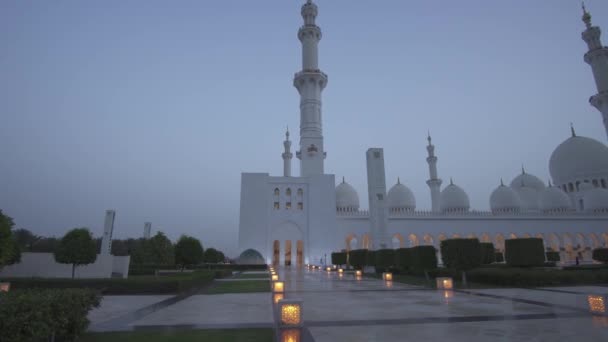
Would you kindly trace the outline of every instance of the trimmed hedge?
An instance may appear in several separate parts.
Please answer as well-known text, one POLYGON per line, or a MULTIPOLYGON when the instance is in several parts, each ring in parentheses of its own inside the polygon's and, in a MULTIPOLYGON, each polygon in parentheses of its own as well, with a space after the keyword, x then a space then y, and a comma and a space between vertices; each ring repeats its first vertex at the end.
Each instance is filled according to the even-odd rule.
POLYGON ((118 279, 114 278, 106 279, 77 279, 55 278, 22 278, 2 279, 11 282, 11 289, 34 289, 47 288, 52 289, 83 288, 96 290, 106 295, 156 294, 166 294, 183 292, 202 287, 212 282, 215 277, 220 277, 224 275, 224 271, 210 271, 203 270, 190 273, 180 273, 156 278, 152 276, 139 276, 126 279, 118 279))
POLYGON ((400 271, 405 272, 411 271, 413 268, 413 261, 411 253, 411 248, 398 248, 400 249, 395 250, 395 263, 397 267, 400 271))
POLYGON ((432 246, 428 246, 418 246, 410 248, 410 253, 412 261, 412 268, 414 272, 422 272, 435 269, 437 268, 437 262, 436 249, 432 246))
POLYGON ((546 257, 546 260, 549 262, 558 262, 561 260, 559 252, 551 251, 549 251, 545 253, 546 257))
POLYGON ((337 265, 343 265, 347 264, 347 253, 345 252, 335 252, 331 254, 331 260, 332 264, 337 265))
POLYGON ((13 342, 38 341, 47 341, 52 336, 58 341, 73 341, 85 332, 89 324, 87 317, 88 312, 93 308, 99 306, 101 297, 97 292, 89 289, 34 289, 30 290, 11 290, 10 292, 0 293, 0 340, 13 342))
POLYGON ((467 276, 468 280, 472 282, 496 285, 510 287, 529 287, 552 286, 569 285, 592 284, 604 283, 608 282, 608 269, 578 270, 563 270, 551 268, 526 268, 506 267, 504 268, 480 268, 468 271, 467 276))
POLYGON ((472 269, 481 265, 481 247, 478 239, 456 238, 458 239, 448 239, 441 241, 440 247, 441 249, 443 263, 447 268, 451 268, 459 270, 467 270, 472 269))
MULTIPOLYGON (((268 265, 262 264, 252 264, 254 265, 235 264, 209 263, 211 264, 201 264, 189 267, 189 269, 200 270, 214 270, 218 269, 223 270, 241 271, 248 270, 266 270, 268 265)), ((135 264, 131 263, 129 270, 129 276, 150 275, 154 275, 156 270, 180 270, 178 266, 174 265, 150 264, 135 264)))
POLYGON ((366 264, 368 250, 366 249, 359 249, 357 250, 353 250, 349 252, 349 263, 356 269, 362 269, 366 264))
POLYGON ((500 263, 504 262, 504 254, 501 252, 495 252, 495 262, 500 263))
POLYGON ((608 248, 597 248, 592 251, 592 259, 603 263, 608 263, 608 248))
POLYGON ((375 251, 374 255, 375 259, 375 266, 377 272, 383 272, 387 270, 395 265, 395 251, 392 249, 381 249, 376 251, 375 251))
POLYGON ((491 264, 495 262, 496 260, 495 249, 493 243, 489 242, 480 242, 481 254, 481 264, 491 264))
POLYGON ((367 266, 371 266, 375 267, 376 265, 376 256, 375 258, 376 251, 370 250, 368 250, 366 256, 366 260, 365 265, 367 266))
POLYGON ((507 265, 517 267, 543 266, 545 259, 543 240, 539 238, 517 238, 515 239, 511 239, 505 240, 505 257, 507 265))

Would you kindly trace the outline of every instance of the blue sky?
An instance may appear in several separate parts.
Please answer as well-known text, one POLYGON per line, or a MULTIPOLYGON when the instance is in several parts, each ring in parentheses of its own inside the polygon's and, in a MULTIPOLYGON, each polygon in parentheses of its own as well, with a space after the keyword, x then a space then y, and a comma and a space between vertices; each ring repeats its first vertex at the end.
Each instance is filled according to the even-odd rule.
MULTIPOLYGON (((0 208, 16 220, 17 225, 43 235, 61 235, 71 227, 88 226, 99 236, 105 209, 116 209, 115 237, 140 237, 145 220, 175 239, 183 232, 200 238, 205 247, 215 246, 234 254, 236 247, 241 172, 267 172, 279 176, 282 171, 281 149, 285 125, 291 126, 296 147, 300 100, 291 79, 301 66, 301 54, 296 32, 302 21, 299 11, 303 1, 268 0, 258 1, 23 1, 0 1, 0 123, 0 208)), ((569 136, 569 123, 573 121, 578 134, 607 142, 600 114, 586 102, 596 92, 590 68, 582 61, 587 47, 580 37, 582 29, 580 2, 568 0, 510 1, 375 1, 317 0, 320 10, 318 22, 324 33, 320 46, 320 66, 330 79, 322 97, 327 173, 343 176, 357 189, 362 203, 366 207, 365 152, 369 147, 384 147, 388 187, 399 177, 415 194, 419 209, 430 208, 425 146, 427 129, 431 131, 439 160, 439 174, 446 184, 451 177, 468 192, 474 209, 487 209, 489 195, 502 178, 509 182, 525 164, 526 170, 548 181, 548 160, 554 148, 569 136)), ((608 1, 588 0, 594 24, 608 30, 608 1)))

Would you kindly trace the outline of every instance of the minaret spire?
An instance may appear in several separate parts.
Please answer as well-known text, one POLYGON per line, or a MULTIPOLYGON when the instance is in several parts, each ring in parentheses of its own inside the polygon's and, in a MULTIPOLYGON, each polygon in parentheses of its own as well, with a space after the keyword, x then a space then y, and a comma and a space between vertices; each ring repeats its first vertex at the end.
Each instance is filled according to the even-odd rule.
POLYGON ((327 83, 327 75, 320 71, 318 64, 318 44, 322 36, 321 30, 316 24, 318 9, 314 2, 308 0, 301 8, 301 14, 304 20, 304 25, 298 30, 298 37, 302 44, 302 71, 295 74, 294 84, 300 95, 300 147, 296 154, 297 158, 301 160, 300 165, 300 175, 305 177, 324 173, 324 161, 326 154, 323 143, 321 106, 322 108, 321 94, 327 83))
POLYGON ((576 137, 576 133, 574 128, 573 123, 570 123, 571 135, 572 137, 576 137))
POLYGON ((597 94, 592 96, 589 100, 590 104, 594 106, 602 115, 603 122, 605 127, 606 133, 608 136, 608 48, 603 46, 601 40, 601 31, 599 27, 591 25, 591 15, 582 3, 583 14, 582 19, 587 29, 582 34, 582 39, 587 43, 588 49, 584 56, 585 62, 591 66, 597 89, 597 94))
POLYGON ((429 131, 427 137, 428 144, 426 148, 427 149, 428 157, 426 158, 429 168, 429 178, 426 182, 430 189, 431 196, 432 210, 434 212, 440 211, 440 191, 442 180, 438 178, 437 167, 437 158, 434 152, 435 147, 432 143, 432 139, 429 131))
POLYGON ((291 160, 293 156, 290 149, 291 149, 291 141, 289 140, 290 132, 289 134, 289 129, 288 126, 285 135, 285 141, 283 142, 284 148, 284 152, 282 156, 284 163, 284 177, 291 177, 291 160))

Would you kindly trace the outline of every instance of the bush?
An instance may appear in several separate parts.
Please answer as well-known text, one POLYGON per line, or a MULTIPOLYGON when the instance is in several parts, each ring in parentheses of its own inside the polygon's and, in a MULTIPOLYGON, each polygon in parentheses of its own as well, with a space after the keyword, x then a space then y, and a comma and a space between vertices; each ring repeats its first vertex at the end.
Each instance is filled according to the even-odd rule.
POLYGON ((549 262, 559 262, 560 260, 560 256, 559 252, 551 251, 549 251, 545 253, 546 255, 546 260, 549 262))
POLYGON ((557 286, 591 284, 605 283, 608 282, 608 269, 580 270, 567 270, 540 268, 523 268, 507 267, 505 268, 479 268, 467 272, 467 278, 473 282, 503 286, 508 287, 526 287, 557 286))
POLYGON ((477 267, 481 264, 481 251, 480 244, 478 239, 462 239, 449 239, 441 241, 441 245, 440 245, 443 263, 446 267, 464 271, 477 267))
POLYGON ((343 265, 347 264, 347 253, 345 252, 336 252, 331 254, 331 263, 335 265, 343 265))
POLYGON ((353 250, 349 252, 349 261, 352 266, 356 269, 361 269, 366 265, 368 250, 366 249, 359 249, 357 250, 353 250))
POLYGON ((376 256, 375 258, 376 251, 370 250, 368 250, 366 256, 366 260, 365 265, 375 267, 376 265, 376 256))
POLYGON ((432 246, 417 246, 410 249, 410 253, 412 261, 412 267, 413 271, 419 273, 425 271, 432 270, 437 268, 437 262, 436 249, 432 246))
MULTIPOLYGON (((106 295, 127 295, 150 294, 172 294, 196 289, 211 283, 216 275, 216 271, 210 270, 200 270, 195 272, 171 274, 171 275, 157 277, 151 276, 138 276, 125 279, 74 279, 52 278, 21 278, 5 279, 11 282, 11 288, 16 290, 25 289, 33 289, 48 288, 53 289, 84 288, 96 290, 106 295)), ((217 274, 218 277, 224 274, 217 274)))
POLYGON ((495 252, 495 262, 500 263, 504 262, 504 256, 502 252, 495 252))
POLYGON ((400 249, 395 250, 395 263, 399 270, 403 272, 408 272, 412 270, 413 268, 413 261, 411 253, 411 248, 398 248, 400 249))
POLYGON ((505 257, 507 265, 518 267, 542 266, 545 261, 545 255, 544 251, 543 240, 539 238, 517 238, 515 239, 510 239, 505 241, 505 257))
POLYGON ((493 243, 489 242, 480 242, 481 254, 481 264, 485 265, 494 263, 496 260, 495 249, 493 243))
POLYGON ((54 336, 57 340, 65 340, 72 341, 84 333, 89 323, 87 316, 90 309, 99 306, 101 297, 97 292, 85 289, 65 289, 61 290, 47 289, 36 289, 32 290, 15 290, 0 294, 0 331, 2 331, 2 340, 11 342, 48 340, 50 336, 54 336))
POLYGON ((375 266, 377 272, 383 272, 387 270, 395 265, 395 251, 392 249, 381 249, 374 252, 375 256, 374 254, 375 260, 375 266))
POLYGON ((597 248, 592 251, 592 259, 603 263, 608 263, 608 248, 597 248))

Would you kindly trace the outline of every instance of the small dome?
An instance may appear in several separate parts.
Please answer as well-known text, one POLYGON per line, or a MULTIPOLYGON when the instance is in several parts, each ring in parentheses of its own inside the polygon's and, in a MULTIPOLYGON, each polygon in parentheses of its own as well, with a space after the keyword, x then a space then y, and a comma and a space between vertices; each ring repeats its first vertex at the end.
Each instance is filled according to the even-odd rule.
POLYGON ((569 196, 563 191, 558 187, 550 186, 540 193, 540 209, 544 212, 557 212, 566 211, 570 210, 572 206, 569 196))
POLYGON ((572 136, 563 142, 555 149, 550 158, 549 165, 549 170, 554 183, 559 185, 571 182, 573 183, 577 180, 587 179, 602 178, 608 176, 608 147, 596 140, 587 137, 575 136, 574 131, 572 136))
POLYGON ((404 185, 400 183, 400 179, 389 191, 387 195, 389 208, 391 210, 398 210, 411 211, 415 210, 416 205, 415 198, 412 192, 409 188, 404 185))
POLYGON ((357 210, 359 209, 359 199, 358 195, 356 191, 350 184, 346 183, 343 178, 342 183, 337 186, 335 190, 336 190, 336 207, 340 209, 357 210))
POLYGON ((521 208, 521 201, 517 192, 510 187, 505 186, 501 180, 501 185, 495 189, 492 193, 490 197, 490 205, 492 212, 519 212, 521 208))
POLYGON ((522 187, 529 187, 534 189, 537 191, 541 191, 545 189, 545 185, 542 180, 534 175, 525 172, 523 168, 521 174, 517 176, 511 181, 510 186, 516 190, 522 187))
POLYGON ((518 193, 518 195, 521 200, 522 207, 522 211, 539 211, 539 192, 535 189, 531 187, 526 186, 513 189, 518 193))
POLYGON ((442 190, 440 198, 440 205, 441 211, 446 212, 464 212, 469 210, 470 204, 468 196, 464 190, 455 184, 451 181, 449 185, 442 190))
POLYGON ((251 249, 247 249, 241 253, 237 260, 237 263, 240 264, 252 265, 256 264, 265 264, 265 261, 263 257, 257 250, 251 249))
POLYGON ((585 210, 589 212, 608 212, 608 189, 600 188, 595 188, 586 192, 583 198, 584 202, 585 210))

